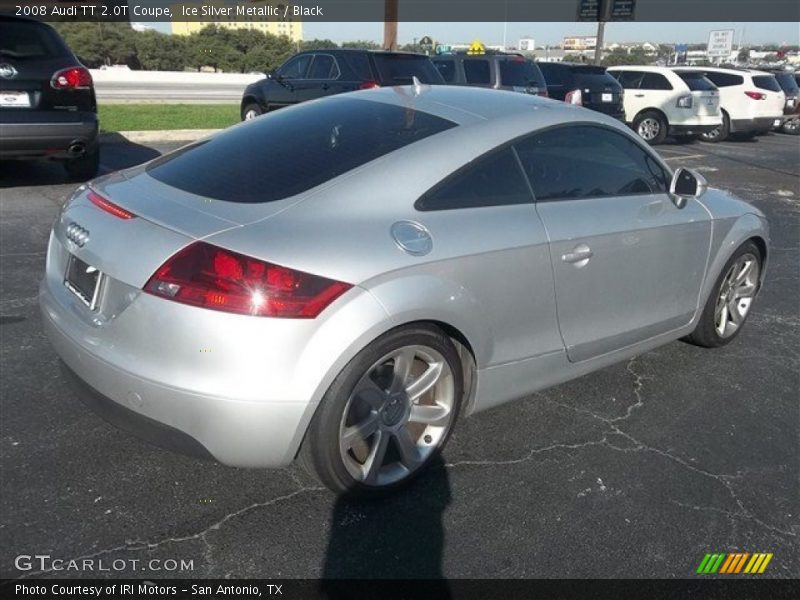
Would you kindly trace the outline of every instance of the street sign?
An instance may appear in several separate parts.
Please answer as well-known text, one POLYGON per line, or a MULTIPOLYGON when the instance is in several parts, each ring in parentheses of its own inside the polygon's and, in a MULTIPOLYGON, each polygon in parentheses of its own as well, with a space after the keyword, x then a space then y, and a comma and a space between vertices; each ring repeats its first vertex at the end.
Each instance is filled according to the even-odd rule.
POLYGON ((707 48, 707 57, 728 57, 732 51, 734 34, 734 30, 715 30, 710 32, 707 48))
POLYGON ((482 55, 486 53, 486 49, 484 45, 478 40, 474 40, 471 44, 467 52, 468 55, 482 55))
POLYGON ((430 36, 425 36, 420 39, 419 44, 420 47, 423 51, 428 52, 432 51, 434 47, 434 42, 430 36))
POLYGON ((579 0, 578 4, 577 17, 577 21, 589 21, 596 22, 601 20, 616 21, 620 21, 633 20, 635 8, 636 0, 579 0), (605 4, 605 12, 603 8, 602 4, 605 4))

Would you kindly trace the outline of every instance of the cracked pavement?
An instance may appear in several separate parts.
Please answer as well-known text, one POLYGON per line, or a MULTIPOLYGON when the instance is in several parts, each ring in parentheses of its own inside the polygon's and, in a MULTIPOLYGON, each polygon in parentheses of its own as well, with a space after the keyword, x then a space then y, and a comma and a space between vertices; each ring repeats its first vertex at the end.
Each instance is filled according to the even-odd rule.
MULTIPOLYGON (((708 350, 676 342, 636 358, 459 422, 441 463, 406 492, 380 502, 360 503, 335 498, 296 466, 280 471, 252 471, 228 468, 169 453, 122 434, 87 410, 63 383, 55 356, 42 335, 35 297, 49 229, 58 206, 72 186, 63 183, 60 169, 52 165, 0 164, 0 458, 3 492, 0 501, 0 574, 4 577, 96 576, 279 577, 691 577, 704 552, 771 552, 775 555, 764 577, 800 576, 798 533, 800 454, 800 303, 800 146, 794 137, 771 135, 748 142, 660 146, 659 151, 672 164, 699 167, 711 183, 751 201, 768 215, 773 234, 766 284, 740 337, 724 349, 708 350), (45 554, 64 560, 140 561, 137 566, 103 572, 17 571, 13 560, 20 554, 45 554), (193 560, 193 570, 174 573, 151 568, 153 559, 193 560)), ((146 160, 172 147, 107 146, 103 164, 112 169, 146 160)))

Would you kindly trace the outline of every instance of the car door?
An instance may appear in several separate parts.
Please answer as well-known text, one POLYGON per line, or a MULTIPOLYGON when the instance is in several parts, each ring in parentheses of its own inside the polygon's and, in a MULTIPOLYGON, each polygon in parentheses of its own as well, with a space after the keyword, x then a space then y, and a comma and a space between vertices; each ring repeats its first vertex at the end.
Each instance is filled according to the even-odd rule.
POLYGON ((342 72, 334 56, 326 53, 315 53, 305 78, 297 82, 295 91, 297 102, 302 102, 355 89, 351 81, 350 87, 342 78, 342 72))
POLYGON ((269 110, 300 103, 300 93, 303 89, 302 84, 305 79, 313 57, 313 54, 299 54, 290 59, 279 68, 274 76, 270 80, 267 102, 269 110))
POLYGON ((625 91, 623 100, 626 122, 631 123, 639 112, 647 107, 647 100, 644 92, 640 91, 639 89, 644 73, 640 71, 635 71, 625 70, 623 71, 616 70, 608 72, 617 79, 625 91))
POLYGON ((679 210, 667 194, 669 174, 652 152, 623 132, 599 125, 559 125, 514 144, 536 197, 536 207, 549 235, 560 331, 570 360, 577 363, 642 341, 688 324, 696 310, 709 252, 711 225, 709 214, 699 202, 691 201, 679 210))

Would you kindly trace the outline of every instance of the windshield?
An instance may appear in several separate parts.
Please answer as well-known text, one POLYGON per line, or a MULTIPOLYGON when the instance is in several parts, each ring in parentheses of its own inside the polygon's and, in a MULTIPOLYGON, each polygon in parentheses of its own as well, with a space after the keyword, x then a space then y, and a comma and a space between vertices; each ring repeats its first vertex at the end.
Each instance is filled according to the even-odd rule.
POLYGON ((147 169, 149 175, 170 186, 208 198, 239 203, 264 203, 289 197, 306 191, 375 159, 420 140, 456 126, 453 122, 422 112, 394 105, 358 99, 334 97, 280 110, 233 127, 205 141, 167 155, 150 163, 147 169))
POLYGON ((416 76, 421 83, 428 84, 440 84, 445 83, 438 71, 426 56, 395 54, 386 54, 376 53, 372 55, 383 85, 407 85, 412 83, 412 77, 416 76))
POLYGON ((56 34, 48 27, 34 22, 22 21, 0 20, 0 56, 18 59, 43 59, 59 57, 70 54, 56 34))
POLYGON ((521 59, 499 60, 501 79, 501 84, 507 86, 536 86, 540 85, 538 69, 534 66, 532 62, 521 59))

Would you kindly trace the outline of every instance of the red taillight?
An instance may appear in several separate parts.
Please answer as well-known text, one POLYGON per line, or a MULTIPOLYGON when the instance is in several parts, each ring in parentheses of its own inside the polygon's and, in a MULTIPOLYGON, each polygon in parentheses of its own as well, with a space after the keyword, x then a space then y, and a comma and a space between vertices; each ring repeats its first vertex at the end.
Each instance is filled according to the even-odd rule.
POLYGON ((763 93, 752 91, 745 91, 744 93, 750 98, 756 100, 765 100, 767 97, 767 95, 763 93))
POLYGON ((73 67, 58 71, 53 76, 51 80, 51 86, 55 89, 86 89, 91 88, 93 81, 90 73, 86 68, 80 67, 73 67))
POLYGON ((101 209, 121 219, 131 219, 136 217, 136 215, 126 210, 93 191, 89 191, 87 197, 92 203, 101 209))
POLYGON ((363 90, 368 89, 376 88, 380 87, 380 85, 377 81, 367 80, 369 81, 364 81, 359 85, 359 89, 363 90))
POLYGON ((565 102, 571 104, 582 105, 582 93, 580 89, 577 89, 569 92, 565 95, 565 102))
POLYGON ((291 318, 314 318, 332 302, 352 287, 352 285, 272 264, 202 242, 195 242, 177 253, 159 268, 145 285, 144 290, 151 294, 186 304, 233 313, 261 316, 291 318))

